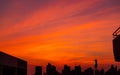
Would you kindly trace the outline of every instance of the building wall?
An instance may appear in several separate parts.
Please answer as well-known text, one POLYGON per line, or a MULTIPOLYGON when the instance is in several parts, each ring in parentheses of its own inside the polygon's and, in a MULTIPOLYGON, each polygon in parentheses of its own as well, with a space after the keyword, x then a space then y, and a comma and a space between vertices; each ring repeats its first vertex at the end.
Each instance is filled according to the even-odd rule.
POLYGON ((0 60, 3 60, 1 61, 0 62, 0 75, 27 75, 27 62, 18 58, 12 56, 4 53, 2 52, 0 52, 0 60))
POLYGON ((17 60, 16 62, 17 59, 16 58, 9 55, 5 54, 1 52, 0 53, 0 60, 3 60, 1 61, 0 62, 0 64, 3 65, 15 67, 17 67, 17 60))
POLYGON ((114 56, 116 61, 120 61, 120 36, 118 36, 114 39, 113 40, 113 50, 114 56))

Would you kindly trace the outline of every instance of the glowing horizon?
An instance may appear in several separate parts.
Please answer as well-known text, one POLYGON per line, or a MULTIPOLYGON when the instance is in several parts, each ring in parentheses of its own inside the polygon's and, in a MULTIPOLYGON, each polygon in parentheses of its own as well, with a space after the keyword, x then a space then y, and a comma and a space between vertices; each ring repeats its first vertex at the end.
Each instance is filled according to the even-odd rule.
POLYGON ((66 64, 64 63, 73 64, 80 64, 78 63, 90 64, 92 63, 94 59, 98 59, 100 64, 115 63, 114 60, 112 49, 112 34, 120 25, 119 26, 120 18, 120 1, 116 0, 73 0, 55 0, 51 1, 47 0, 34 0, 36 1, 30 0, 19 0, 21 1, 12 0, 10 1, 8 0, 4 1, 0 1, 0 8, 1 12, 0 17, 1 15, 0 21, 1 19, 0 26, 0 50, 2 51, 27 60, 29 64, 33 64, 36 65, 41 64, 43 65, 49 62, 56 64, 66 64))

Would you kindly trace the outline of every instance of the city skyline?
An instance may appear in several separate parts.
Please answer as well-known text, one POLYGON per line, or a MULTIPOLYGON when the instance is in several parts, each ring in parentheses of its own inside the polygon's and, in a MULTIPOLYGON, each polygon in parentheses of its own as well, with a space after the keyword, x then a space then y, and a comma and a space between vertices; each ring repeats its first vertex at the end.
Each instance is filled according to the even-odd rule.
POLYGON ((0 52, 0 60, 3 60, 1 61, 0 62, 0 75, 119 75, 120 73, 120 68, 116 67, 118 66, 112 65, 111 66, 109 69, 105 71, 105 69, 104 68, 98 69, 98 61, 96 58, 94 61, 94 68, 93 68, 89 66, 87 66, 87 67, 84 71, 83 68, 82 69, 80 65, 75 65, 74 68, 70 68, 72 67, 66 64, 64 64, 64 66, 60 72, 60 70, 58 71, 56 66, 50 63, 47 64, 45 69, 44 72, 42 66, 34 66, 34 70, 29 70, 32 72, 34 72, 30 74, 27 67, 28 66, 27 61, 24 60, 13 56, 5 53, 4 52, 0 52))

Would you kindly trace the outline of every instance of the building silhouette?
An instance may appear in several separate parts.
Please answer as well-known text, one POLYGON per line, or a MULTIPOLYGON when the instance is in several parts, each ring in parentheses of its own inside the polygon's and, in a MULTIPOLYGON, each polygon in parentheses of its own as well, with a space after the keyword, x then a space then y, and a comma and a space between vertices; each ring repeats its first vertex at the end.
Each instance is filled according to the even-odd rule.
POLYGON ((67 65, 64 65, 64 67, 62 71, 62 73, 58 73, 55 66, 48 63, 46 71, 48 73, 44 73, 44 75, 120 75, 120 69, 118 70, 117 71, 117 66, 114 67, 112 64, 109 70, 105 72, 103 68, 101 70, 95 69, 94 71, 94 69, 90 67, 83 71, 84 72, 80 71, 83 69, 78 65, 79 66, 74 66, 74 68, 75 69, 71 70, 71 67, 67 65))
POLYGON ((97 59, 95 59, 95 63, 94 66, 95 70, 94 73, 95 75, 99 75, 99 70, 97 69, 98 65, 98 63, 97 59))
POLYGON ((79 66, 75 66, 74 75, 81 75, 81 69, 80 64, 79 66))
POLYGON ((115 61, 120 61, 120 35, 116 37, 113 39, 113 49, 115 61))
POLYGON ((91 68, 87 68, 83 73, 83 75, 94 75, 94 70, 90 67, 91 68))
POLYGON ((42 66, 36 66, 35 71, 35 75, 42 75, 42 66))
POLYGON ((96 70, 98 66, 98 62, 96 58, 95 60, 95 63, 94 66, 96 70))
POLYGON ((103 67, 100 71, 100 74, 98 75, 104 75, 104 71, 103 67))
POLYGON ((117 75, 120 75, 120 68, 117 72, 117 75))
POLYGON ((46 71, 47 73, 45 74, 50 75, 58 75, 58 73, 55 66, 50 64, 49 62, 48 65, 46 67, 46 71))
POLYGON ((120 62, 120 26, 113 34, 113 38, 114 36, 113 41, 113 50, 115 61, 120 62))
POLYGON ((62 75, 71 75, 71 70, 70 66, 66 65, 64 65, 64 69, 62 71, 62 75))
POLYGON ((0 75, 27 75, 27 62, 23 60, 12 56, 2 52, 0 52, 0 75))
MULTIPOLYGON (((64 67, 62 71, 62 73, 60 73, 57 71, 55 66, 49 63, 46 65, 46 73, 42 74, 42 66, 36 66, 35 69, 35 74, 33 75, 120 75, 120 69, 117 68, 117 66, 111 65, 111 66, 105 73, 104 69, 98 70, 97 68, 98 64, 96 59, 94 66, 96 68, 94 69, 93 69, 90 67, 83 71, 82 70, 81 66, 80 65, 76 66, 73 67, 75 68, 71 70, 71 67, 67 65, 64 65, 64 67)), ((23 60, 12 56, 2 52, 0 52, 0 75, 27 75, 27 62, 23 60)))
MULTIPOLYGON (((111 67, 105 74, 106 75, 117 75, 117 67, 114 67, 112 64, 111 67)), ((120 74, 119 73, 119 75, 120 75, 120 74)))

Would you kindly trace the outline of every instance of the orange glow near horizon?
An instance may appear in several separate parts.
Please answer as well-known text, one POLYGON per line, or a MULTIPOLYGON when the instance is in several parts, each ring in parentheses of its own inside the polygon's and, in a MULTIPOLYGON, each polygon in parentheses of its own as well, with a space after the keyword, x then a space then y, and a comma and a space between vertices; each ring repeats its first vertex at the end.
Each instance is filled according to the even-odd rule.
POLYGON ((0 51, 10 54, 28 61, 29 64, 38 65, 45 65, 49 62, 57 65, 60 64, 72 64, 70 65, 79 64, 93 64, 94 59, 98 59, 99 63, 102 64, 111 64, 115 63, 114 60, 112 49, 112 34, 120 25, 120 4, 119 6, 120 1, 108 0, 55 0, 51 1, 47 0, 41 0, 37 1, 29 0, 22 0, 18 1, 14 0, 10 1, 8 0, 8 2, 0 2, 0 6, 2 6, 0 9, 1 10, 0 19, 0 51))

